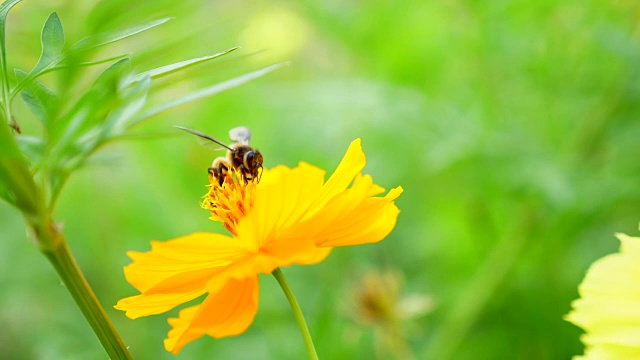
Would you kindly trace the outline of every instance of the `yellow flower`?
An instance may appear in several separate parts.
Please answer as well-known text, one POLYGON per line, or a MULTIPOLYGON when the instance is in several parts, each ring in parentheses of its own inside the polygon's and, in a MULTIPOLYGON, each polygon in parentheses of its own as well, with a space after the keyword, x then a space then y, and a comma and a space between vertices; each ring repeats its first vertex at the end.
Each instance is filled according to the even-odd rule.
POLYGON ((385 190, 374 184, 370 176, 360 174, 365 164, 365 157, 358 138, 352 143, 343 159, 331 177, 325 183, 323 170, 303 162, 293 169, 282 166, 263 171, 260 182, 243 182, 239 176, 229 174, 221 187, 217 181, 210 181, 209 190, 202 205, 211 211, 213 220, 222 221, 233 237, 211 233, 197 233, 164 242, 152 241, 150 252, 128 252, 133 263, 125 267, 126 280, 142 294, 120 300, 116 306, 132 319, 162 313, 204 294, 208 294, 201 304, 181 310, 177 318, 168 319, 172 327, 165 342, 166 350, 176 354, 188 343, 207 334, 215 338, 237 335, 245 331, 251 323, 257 311, 259 291, 258 273, 269 274, 279 267, 294 264, 315 264, 327 257, 332 247, 378 242, 388 235, 395 225, 399 211, 393 202, 403 191, 399 186, 382 197, 376 197, 385 190))
POLYGON ((640 359, 640 238, 632 237, 622 234, 615 234, 621 242, 621 248, 619 253, 612 254, 598 260, 592 264, 579 288, 580 298, 572 303, 573 311, 566 316, 567 320, 583 328, 587 332, 581 338, 582 342, 586 345, 585 354, 574 359, 640 359))

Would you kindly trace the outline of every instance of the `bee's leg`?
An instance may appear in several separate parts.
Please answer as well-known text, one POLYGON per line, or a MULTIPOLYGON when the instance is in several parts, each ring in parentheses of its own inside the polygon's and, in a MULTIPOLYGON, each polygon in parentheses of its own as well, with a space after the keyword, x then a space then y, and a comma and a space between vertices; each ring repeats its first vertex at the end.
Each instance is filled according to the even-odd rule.
POLYGON ((211 183, 215 177, 217 182, 221 185, 222 185, 222 181, 224 177, 221 173, 220 168, 218 164, 216 164, 208 168, 209 179, 211 183))
POLYGON ((218 157, 213 161, 212 165, 209 169, 209 174, 215 178, 218 182, 221 187, 225 180, 229 167, 228 163, 226 159, 222 157, 218 157))
POLYGON ((226 178, 229 168, 222 162, 218 164, 218 168, 216 170, 217 176, 215 177, 219 180, 219 185, 222 186, 226 178))
POLYGON ((240 173, 242 174, 242 178, 245 183, 247 183, 254 178, 252 176, 251 174, 246 167, 242 164, 239 167, 240 173))
POLYGON ((246 169, 244 165, 240 164, 238 168, 240 174, 241 174, 242 179, 246 184, 247 180, 247 175, 246 177, 247 172, 246 169))
POLYGON ((221 173, 219 168, 212 166, 208 168, 209 177, 210 179, 210 183, 214 178, 218 182, 221 187, 224 179, 224 177, 221 173))

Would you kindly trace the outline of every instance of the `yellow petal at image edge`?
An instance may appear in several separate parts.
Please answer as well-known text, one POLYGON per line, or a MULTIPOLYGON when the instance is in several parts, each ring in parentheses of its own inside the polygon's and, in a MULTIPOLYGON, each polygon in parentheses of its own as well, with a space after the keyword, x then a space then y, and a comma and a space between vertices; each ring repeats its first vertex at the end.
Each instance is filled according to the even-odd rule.
POLYGON ((605 256, 592 264, 579 288, 580 298, 571 303, 573 310, 564 318, 582 328, 587 332, 580 338, 586 346, 585 354, 581 359, 640 359, 640 238, 632 237, 622 234, 616 234, 622 243, 621 252, 605 256))
POLYGON ((230 279, 217 293, 209 294, 201 305, 190 307, 180 311, 178 318, 170 318, 168 321, 172 328, 164 342, 166 350, 176 354, 188 343, 204 335, 208 335, 217 338, 237 335, 245 331, 253 321, 258 308, 259 289, 257 276, 240 280, 230 279))

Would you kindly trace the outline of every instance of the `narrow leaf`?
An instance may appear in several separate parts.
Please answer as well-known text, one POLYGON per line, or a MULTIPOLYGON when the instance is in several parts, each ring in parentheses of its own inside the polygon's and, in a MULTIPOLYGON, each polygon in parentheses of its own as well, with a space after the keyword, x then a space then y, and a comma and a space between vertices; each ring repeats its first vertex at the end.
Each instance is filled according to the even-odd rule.
POLYGON ((118 103, 118 89, 122 77, 126 75, 130 67, 130 60, 127 57, 113 64, 101 73, 94 83, 90 91, 84 95, 68 113, 60 117, 50 135, 49 141, 59 144, 60 153, 63 154, 77 151, 77 149, 68 149, 69 144, 72 144, 77 138, 91 129, 99 126, 104 120, 113 106, 118 103))
MULTIPOLYGON (((47 128, 51 125, 57 114, 60 102, 58 98, 53 91, 37 80, 33 80, 19 93, 27 106, 43 124, 47 128)), ((22 81, 28 76, 27 73, 19 69, 14 69, 18 81, 22 81)))
POLYGON ((168 75, 173 73, 190 67, 213 59, 220 57, 238 49, 240 47, 235 47, 224 51, 211 55, 204 56, 164 66, 157 68, 138 74, 134 77, 133 82, 136 82, 141 80, 148 76, 153 79, 168 75))
POLYGON ((128 122, 142 109, 146 102, 149 89, 151 84, 151 78, 148 76, 138 82, 123 95, 125 101, 123 105, 112 110, 109 114, 102 128, 103 140, 109 139, 120 136, 126 132, 128 122))
POLYGON ((208 97, 236 87, 263 76, 285 65, 290 64, 287 62, 272 65, 262 69, 246 74, 237 77, 209 87, 188 94, 167 102, 151 109, 142 115, 138 122, 162 112, 187 103, 208 97))
POLYGON ((140 33, 169 21, 172 18, 163 18, 160 19, 141 24, 136 25, 122 29, 115 30, 101 33, 81 39, 70 48, 69 51, 83 51, 110 43, 115 42, 140 33))
MULTIPOLYGON (((129 54, 124 54, 116 56, 102 59, 93 61, 85 62, 80 62, 74 65, 76 66, 85 67, 103 64, 109 62, 121 60, 125 58, 129 58, 129 54)), ((69 65, 65 63, 62 63, 50 69, 51 71, 63 69, 68 67, 69 65)))
POLYGON ((21 0, 8 0, 0 4, 0 40, 2 48, 2 54, 5 54, 5 30, 6 20, 9 10, 21 0))
POLYGON ((123 58, 113 64, 103 72, 99 76, 94 83, 93 90, 98 91, 107 91, 116 94, 118 90, 121 86, 122 80, 126 75, 132 76, 128 74, 131 68, 131 62, 129 58, 123 58))
POLYGON ((55 12, 52 12, 46 21, 41 34, 42 52, 39 61, 31 72, 33 73, 37 73, 49 66, 57 63, 61 60, 61 56, 65 41, 65 37, 62 25, 58 16, 55 12))
POLYGON ((15 88, 11 90, 10 98, 12 99, 31 81, 41 75, 56 68, 59 62, 63 61, 66 56, 69 56, 68 52, 79 52, 110 43, 132 36, 169 21, 172 18, 161 19, 137 25, 123 29, 101 33, 81 39, 53 61, 45 66, 34 69, 24 81, 17 84, 15 88))
MULTIPOLYGON (((17 4, 21 0, 8 0, 0 4, 0 72, 1 76, 0 83, 4 92, 9 88, 8 69, 6 59, 6 45, 5 41, 6 25, 6 20, 8 13, 13 6, 17 4)), ((10 106, 10 104, 5 104, 5 106, 10 106)), ((11 119, 6 119, 6 121, 11 121, 11 119)))

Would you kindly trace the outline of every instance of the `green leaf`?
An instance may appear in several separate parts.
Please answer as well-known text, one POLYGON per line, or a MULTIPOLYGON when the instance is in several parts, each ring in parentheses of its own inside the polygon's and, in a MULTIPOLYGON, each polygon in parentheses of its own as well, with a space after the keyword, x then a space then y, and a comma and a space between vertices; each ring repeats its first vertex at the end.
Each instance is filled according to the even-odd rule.
POLYGON ((32 73, 38 73, 51 65, 59 63, 62 56, 62 52, 65 42, 65 37, 62 25, 58 16, 54 11, 47 19, 41 33, 42 52, 39 60, 31 72, 32 73))
POLYGON ((5 49, 5 30, 6 20, 9 10, 21 0, 8 0, 0 4, 0 44, 2 53, 4 59, 5 49))
MULTIPOLYGON (((98 65, 114 61, 121 60, 125 58, 129 58, 129 54, 124 54, 116 56, 102 59, 93 61, 85 62, 80 62, 76 64, 75 65, 75 66, 86 67, 91 66, 98 65)), ((52 71, 66 68, 70 65, 68 64, 64 63, 56 66, 50 69, 52 71)))
POLYGON ((46 149, 46 145, 43 139, 35 136, 20 135, 15 137, 17 144, 21 150, 24 155, 29 159, 32 164, 37 164, 41 163, 43 155, 46 149))
POLYGON ((94 83, 93 90, 98 91, 107 91, 115 94, 120 88, 125 86, 121 82, 122 78, 131 70, 131 62, 129 58, 123 58, 113 64, 103 72, 99 76, 94 83))
POLYGON ((69 51, 83 51, 110 43, 115 42, 140 33, 169 21, 172 18, 163 18, 160 19, 141 24, 136 25, 122 29, 105 32, 84 38, 80 40, 70 47, 69 51))
MULTIPOLYGON (((142 32, 169 21, 172 18, 163 18, 157 20, 133 26, 123 29, 115 30, 101 33, 81 39, 73 45, 53 61, 43 66, 39 66, 40 62, 29 74, 23 81, 18 83, 15 88, 11 89, 10 99, 12 99, 30 82, 39 76, 45 73, 58 68, 57 65, 73 52, 77 53, 126 38, 142 32)), ((53 14, 49 17, 52 18, 53 14)))
POLYGON ((224 51, 211 55, 204 56, 164 66, 147 71, 139 74, 134 77, 133 82, 136 82, 141 80, 148 76, 153 79, 168 75, 173 73, 190 67, 225 55, 240 48, 239 47, 235 47, 224 51))
MULTIPOLYGON (((1 76, 0 83, 2 87, 2 91, 7 92, 10 86, 8 76, 8 69, 6 59, 6 45, 5 41, 6 25, 6 20, 9 10, 21 0, 8 0, 0 4, 0 70, 1 76)), ((4 106, 10 106, 10 104, 4 104, 4 106)), ((6 121, 11 121, 11 119, 6 119, 6 121)), ((4 122, 0 122, 0 123, 4 124, 4 122)))
POLYGON ((164 103, 156 107, 151 109, 142 115, 136 122, 136 123, 165 111, 184 104, 211 96, 236 87, 263 76, 285 65, 289 65, 288 61, 283 63, 278 63, 256 71, 242 75, 215 85, 199 90, 164 103))
POLYGON ((116 79, 124 75, 127 71, 131 69, 131 62, 129 57, 120 60, 109 66, 106 70, 102 72, 96 80, 95 84, 111 83, 113 79, 116 79))
POLYGON ((139 81, 132 87, 123 94, 124 104, 121 106, 112 110, 109 114, 102 128, 103 136, 103 140, 111 139, 113 138, 122 136, 126 131, 128 127, 127 124, 143 107, 147 100, 147 96, 151 83, 151 78, 148 76, 139 81))
MULTIPOLYGON (((60 102, 58 98, 53 91, 37 80, 33 80, 19 93, 27 106, 43 124, 48 129, 58 113, 60 102)), ((23 81, 28 75, 27 73, 19 69, 14 69, 18 81, 23 81)))
POLYGON ((68 113, 60 117, 50 135, 49 141, 53 143, 57 143, 62 157, 67 156, 69 152, 74 152, 78 149, 69 149, 70 144, 73 144, 75 140, 88 130, 99 125, 104 120, 111 109, 118 101, 118 91, 123 76, 126 76, 130 68, 130 60, 126 58, 113 64, 99 75, 89 92, 84 95, 68 113))

